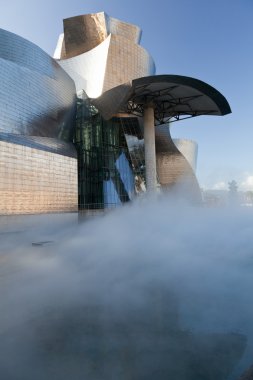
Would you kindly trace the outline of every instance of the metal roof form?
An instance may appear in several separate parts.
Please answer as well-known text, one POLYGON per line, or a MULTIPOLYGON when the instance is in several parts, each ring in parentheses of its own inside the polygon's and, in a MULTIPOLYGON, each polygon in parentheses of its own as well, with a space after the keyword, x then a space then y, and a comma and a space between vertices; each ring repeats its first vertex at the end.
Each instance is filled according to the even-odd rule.
POLYGON ((155 123, 157 125, 197 116, 202 115, 207 115, 222 116, 231 113, 230 107, 225 97, 213 87, 204 82, 194 78, 176 75, 158 75, 140 78, 116 87, 104 93, 99 97, 91 101, 106 120, 121 112, 130 113, 139 116, 143 116, 145 106, 151 104, 154 108, 155 123))

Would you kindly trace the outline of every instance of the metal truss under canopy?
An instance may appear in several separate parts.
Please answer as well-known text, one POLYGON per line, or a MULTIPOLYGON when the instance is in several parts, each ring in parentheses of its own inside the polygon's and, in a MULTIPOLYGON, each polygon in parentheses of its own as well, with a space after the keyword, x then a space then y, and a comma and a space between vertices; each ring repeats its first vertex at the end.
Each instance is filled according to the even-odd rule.
POLYGON ((98 98, 91 100, 105 119, 109 119, 114 115, 121 112, 133 114, 137 116, 143 116, 144 108, 148 105, 152 105, 154 109, 155 123, 158 125, 183 119, 203 115, 211 115, 222 116, 231 113, 230 106, 224 96, 214 88, 202 81, 189 77, 174 75, 159 75, 140 78, 114 88, 104 93, 98 98))

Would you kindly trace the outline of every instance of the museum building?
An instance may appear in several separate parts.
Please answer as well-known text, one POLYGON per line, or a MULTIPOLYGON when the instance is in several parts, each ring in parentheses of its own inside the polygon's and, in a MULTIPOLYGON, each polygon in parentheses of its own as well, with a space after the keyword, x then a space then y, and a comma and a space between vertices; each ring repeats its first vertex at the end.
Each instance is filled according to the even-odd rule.
POLYGON ((167 191, 179 183, 183 184, 186 194, 198 202, 201 196, 195 173, 197 154, 197 144, 189 140, 179 139, 173 141, 170 135, 170 123, 186 118, 202 115, 224 115, 231 112, 228 102, 216 89, 197 79, 176 75, 155 75, 155 64, 149 53, 140 45, 141 31, 139 27, 120 21, 102 12, 63 19, 64 33, 60 35, 53 58, 37 46, 21 37, 7 31, 0 29, 0 215, 64 212, 74 212, 79 210, 104 209, 128 202, 138 195, 146 192, 167 191))

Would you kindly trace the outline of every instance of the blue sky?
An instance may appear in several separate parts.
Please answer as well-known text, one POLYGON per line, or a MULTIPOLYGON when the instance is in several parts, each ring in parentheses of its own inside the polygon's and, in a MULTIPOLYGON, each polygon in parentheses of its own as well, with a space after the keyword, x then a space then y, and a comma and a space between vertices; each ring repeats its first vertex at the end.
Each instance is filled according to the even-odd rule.
POLYGON ((253 133, 251 115, 253 104, 252 88, 253 82, 253 51, 252 47, 253 27, 253 0, 138 0, 92 0, 88 1, 80 0, 0 0, 0 27, 18 34, 34 42, 50 54, 54 51, 58 36, 62 31, 62 19, 81 14, 104 11, 112 16, 140 26, 143 31, 141 44, 150 52, 156 62, 157 74, 174 74, 191 76, 202 80, 217 88, 229 101, 233 114, 223 117, 200 117, 173 124, 172 136, 192 139, 198 142, 199 150, 197 174, 200 184, 205 188, 226 188, 228 180, 235 179, 243 190, 253 189, 253 133))

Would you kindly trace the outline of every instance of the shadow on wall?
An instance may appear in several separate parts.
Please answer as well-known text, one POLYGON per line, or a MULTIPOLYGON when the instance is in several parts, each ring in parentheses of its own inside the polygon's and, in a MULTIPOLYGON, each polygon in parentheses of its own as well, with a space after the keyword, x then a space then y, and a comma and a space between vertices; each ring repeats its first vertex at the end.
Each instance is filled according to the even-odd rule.
POLYGON ((95 218, 79 225, 71 220, 59 223, 54 220, 40 224, 38 217, 33 220, 37 225, 32 230, 20 229, 18 234, 1 234, 0 275, 1 312, 0 317, 0 378, 10 380, 23 379, 87 379, 91 380, 112 379, 165 379, 190 380, 237 379, 240 373, 251 364, 253 341, 251 289, 253 285, 252 270, 253 216, 251 210, 239 209, 214 209, 195 208, 176 199, 167 197, 155 202, 144 199, 124 207, 102 217, 95 218), (47 244, 31 245, 44 240, 47 244))

